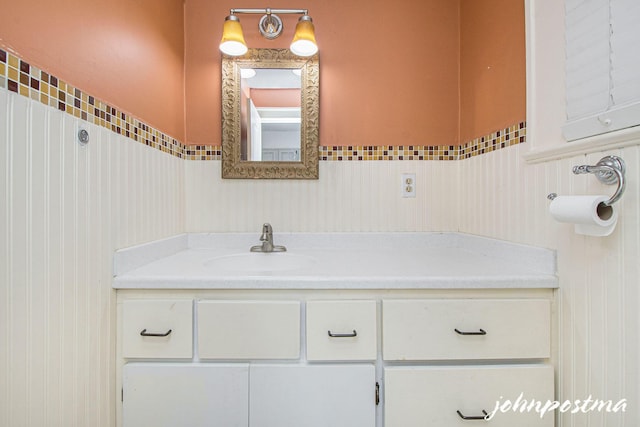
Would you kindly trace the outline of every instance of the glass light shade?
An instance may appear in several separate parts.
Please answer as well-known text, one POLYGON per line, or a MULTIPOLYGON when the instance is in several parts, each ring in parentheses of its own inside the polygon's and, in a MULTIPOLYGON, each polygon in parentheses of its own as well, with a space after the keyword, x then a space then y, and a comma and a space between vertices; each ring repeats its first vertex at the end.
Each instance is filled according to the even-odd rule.
POLYGON ((256 76, 256 72, 254 69, 250 68, 240 68, 241 78, 251 78, 255 76, 256 76))
POLYGON ((294 37, 290 47, 290 50, 296 55, 305 57, 314 55, 319 50, 316 42, 314 26, 311 17, 304 15, 299 20, 297 24, 294 37))
POLYGON ((220 50, 224 53, 231 56, 240 56, 245 54, 248 50, 243 34, 242 28, 238 18, 233 15, 225 17, 222 39, 220 43, 220 50))

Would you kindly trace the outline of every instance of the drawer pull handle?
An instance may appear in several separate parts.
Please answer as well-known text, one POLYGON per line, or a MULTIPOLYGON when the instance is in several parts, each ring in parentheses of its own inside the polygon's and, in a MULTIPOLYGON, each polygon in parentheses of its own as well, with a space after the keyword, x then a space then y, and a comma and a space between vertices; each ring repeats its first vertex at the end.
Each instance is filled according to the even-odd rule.
POLYGON ((486 420, 487 415, 488 415, 486 411, 484 410, 482 410, 483 415, 479 416, 466 416, 462 414, 459 410, 455 411, 457 412, 458 416, 464 420, 486 420))
POLYGON ((141 336, 152 337, 167 337, 170 333, 171 335, 172 330, 170 329, 165 333, 151 333, 147 332, 147 330, 145 327, 140 333, 141 336))
POLYGON ((355 331, 354 329, 352 333, 340 334, 332 333, 329 329, 328 334, 329 337, 340 338, 345 338, 356 337, 357 335, 356 329, 355 331))
POLYGON ((455 328, 455 332, 460 335, 486 335, 487 333, 485 330, 481 329, 478 331, 471 332, 461 331, 459 329, 455 328))

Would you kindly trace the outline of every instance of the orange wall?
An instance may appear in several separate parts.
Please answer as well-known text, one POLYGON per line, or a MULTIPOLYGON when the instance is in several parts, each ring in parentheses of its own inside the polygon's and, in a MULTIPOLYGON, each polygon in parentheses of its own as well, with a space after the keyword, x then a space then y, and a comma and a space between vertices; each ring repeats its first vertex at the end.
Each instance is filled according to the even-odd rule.
MULTIPOLYGON (((327 0, 320 2, 292 0, 273 0, 257 7, 286 8, 308 8, 316 27, 316 35, 320 50, 320 141, 322 145, 451 145, 458 143, 459 2, 450 0, 399 0, 392 3, 387 0, 327 0)), ((186 54, 186 144, 220 145, 221 126, 220 107, 220 54, 218 49, 224 18, 232 7, 256 7, 236 0, 186 0, 185 19, 186 54)), ((252 47, 284 48, 290 44, 297 17, 285 21, 284 34, 271 42, 258 35, 257 22, 260 16, 240 15, 248 45, 252 47)))
POLYGON ((184 140, 184 51, 183 0, 66 0, 62 1, 34 0, 0 0, 3 19, 0 28, 0 44, 34 65, 109 104, 180 140, 184 140))
MULTIPOLYGON (((321 87, 320 138, 323 145, 454 145, 525 120, 525 56, 523 0, 400 0, 392 4, 387 0, 328 0, 314 4, 297 0, 273 0, 268 7, 307 8, 315 23, 321 61, 321 87)), ((218 47, 223 21, 230 8, 250 6, 234 0, 111 0, 107 2, 99 0, 0 0, 5 19, 0 27, 0 44, 33 64, 188 144, 220 145, 220 55, 218 47)), ((274 41, 265 40, 257 33, 258 16, 242 15, 247 41, 252 47, 289 47, 297 16, 285 16, 285 33, 274 41)))
POLYGON ((460 138, 462 143, 525 120, 526 116, 526 72, 524 10, 524 0, 461 0, 461 39, 460 56, 461 60, 460 81, 460 138))

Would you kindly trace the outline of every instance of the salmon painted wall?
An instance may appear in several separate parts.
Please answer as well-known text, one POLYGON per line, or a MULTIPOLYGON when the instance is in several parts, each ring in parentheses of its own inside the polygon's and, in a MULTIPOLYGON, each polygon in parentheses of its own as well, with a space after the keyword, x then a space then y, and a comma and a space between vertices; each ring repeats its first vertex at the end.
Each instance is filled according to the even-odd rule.
POLYGON ((54 1, 32 0, 0 0, 3 18, 0 27, 0 44, 37 67, 42 69, 120 110, 125 111, 154 127, 180 140, 184 140, 184 51, 183 0, 76 0, 54 1))
POLYGON ((460 94, 460 139, 462 143, 525 120, 526 116, 526 71, 524 9, 524 1, 504 0, 460 0, 460 94))
MULTIPOLYGON (((459 2, 447 0, 398 0, 392 4, 387 0, 354 0, 350 1, 328 0, 321 2, 293 0, 273 0, 266 4, 244 3, 237 0, 186 0, 185 17, 186 57, 186 144, 221 145, 220 91, 220 54, 218 48, 224 19, 234 7, 307 8, 314 21, 320 56, 320 145, 453 145, 458 143, 459 2)), ((285 48, 291 43, 297 17, 284 20, 284 32, 277 40, 269 41, 258 35, 257 24, 260 16, 240 15, 247 42, 251 47, 285 48)))
MULTIPOLYGON (((522 1, 504 0, 400 0, 390 8, 388 0, 326 1, 316 5, 295 0, 272 0, 270 7, 308 8, 315 22, 321 61, 321 118, 320 141, 322 145, 454 145, 525 120, 524 6, 522 1)), ((7 17, 0 28, 0 44, 40 68, 188 144, 220 145, 220 55, 218 47, 223 21, 230 8, 248 6, 235 0, 210 1, 206 0, 113 0, 108 3, 96 0, 66 0, 62 2, 0 0, 0 6, 7 17)), ((248 43, 254 47, 289 47, 297 16, 285 16, 285 33, 274 41, 264 40, 257 32, 258 15, 242 15, 241 19, 248 43)))

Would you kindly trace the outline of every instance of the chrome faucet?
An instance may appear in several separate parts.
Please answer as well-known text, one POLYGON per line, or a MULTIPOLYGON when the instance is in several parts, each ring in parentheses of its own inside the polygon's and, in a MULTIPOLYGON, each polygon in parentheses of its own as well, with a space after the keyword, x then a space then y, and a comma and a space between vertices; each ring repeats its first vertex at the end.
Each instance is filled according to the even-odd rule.
POLYGON ((263 224, 262 233, 260 239, 262 243, 261 245, 252 246, 250 249, 251 252, 268 252, 266 253, 275 252, 283 252, 287 250, 285 246, 273 245, 273 233, 272 226, 268 223, 263 224))

